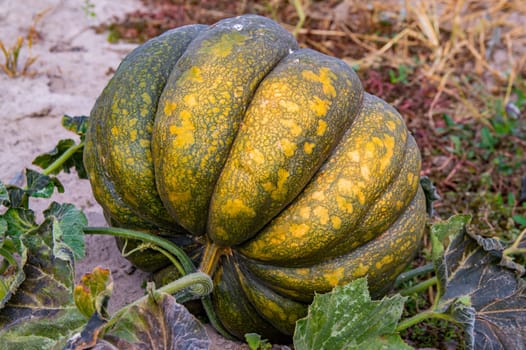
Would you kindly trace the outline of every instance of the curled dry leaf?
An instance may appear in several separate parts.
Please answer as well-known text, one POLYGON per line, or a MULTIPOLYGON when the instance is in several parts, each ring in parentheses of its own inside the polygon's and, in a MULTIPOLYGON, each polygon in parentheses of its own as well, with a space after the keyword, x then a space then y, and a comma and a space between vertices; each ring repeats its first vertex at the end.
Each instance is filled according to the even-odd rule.
POLYGON ((439 281, 443 288, 444 292, 439 301, 439 308, 453 316, 458 322, 464 326, 467 346, 471 349, 525 349, 526 339, 526 282, 518 276, 524 272, 524 268, 503 257, 503 247, 499 240, 491 238, 485 238, 468 232, 464 225, 450 244, 445 253, 444 258, 438 269, 439 281))

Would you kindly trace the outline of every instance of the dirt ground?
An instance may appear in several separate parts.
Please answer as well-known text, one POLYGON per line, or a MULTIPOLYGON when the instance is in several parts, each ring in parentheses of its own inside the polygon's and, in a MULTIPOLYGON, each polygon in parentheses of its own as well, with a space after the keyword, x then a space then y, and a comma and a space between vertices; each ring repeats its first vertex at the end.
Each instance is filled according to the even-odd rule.
MULTIPOLYGON (((77 137, 61 127, 61 118, 65 113, 72 116, 88 115, 96 99, 124 56, 136 46, 131 44, 109 44, 105 34, 96 34, 92 27, 109 19, 141 7, 140 0, 115 1, 111 0, 74 1, 70 0, 2 0, 0 8, 0 38, 6 47, 11 47, 20 35, 26 37, 38 14, 45 14, 35 26, 37 34, 30 51, 25 43, 20 53, 19 61, 22 66, 29 56, 37 56, 36 62, 30 67, 30 75, 11 78, 0 71, 0 180, 5 183, 15 183, 26 167, 35 168, 30 164, 36 156, 52 149, 60 139, 77 137), (86 4, 94 4, 93 8, 87 9, 86 4)), ((110 311, 143 295, 142 285, 149 275, 133 268, 128 261, 121 257, 111 237, 97 236, 88 237, 86 257, 76 265, 77 278, 97 265, 111 269, 114 282, 114 291, 110 304, 110 311)), ((65 188, 65 193, 52 197, 57 202, 74 204, 86 213, 90 226, 106 226, 101 209, 93 198, 88 181, 78 179, 76 175, 61 174, 59 178, 65 188)), ((213 349, 248 349, 246 345, 228 342, 217 336, 209 328, 213 343, 213 349)), ((46 208, 49 201, 34 201, 33 207, 38 211, 46 208)))

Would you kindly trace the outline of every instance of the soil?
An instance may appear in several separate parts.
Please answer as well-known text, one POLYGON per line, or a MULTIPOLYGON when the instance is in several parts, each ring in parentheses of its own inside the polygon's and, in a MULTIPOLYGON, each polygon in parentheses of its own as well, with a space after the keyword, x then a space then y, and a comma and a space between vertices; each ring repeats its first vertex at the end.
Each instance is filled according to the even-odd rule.
MULTIPOLYGON (((123 43, 113 44, 109 43, 105 34, 96 34, 93 27, 106 22, 113 17, 142 8, 139 0, 114 1, 110 0, 77 1, 55 0, 3 0, 0 9, 0 39, 8 49, 13 46, 19 36, 27 37, 32 27, 37 31, 30 49, 25 41, 20 52, 19 67, 30 57, 37 57, 36 61, 31 65, 28 74, 12 78, 0 71, 0 180, 5 183, 19 183, 25 168, 38 169, 30 163, 36 156, 53 149, 59 139, 77 137, 62 127, 61 120, 64 114, 73 116, 88 115, 96 99, 120 62, 136 45, 123 43), (35 26, 35 20, 39 14, 43 15, 35 26)), ((77 279, 97 266, 110 268, 114 283, 114 290, 110 303, 110 313, 143 295, 145 282, 149 278, 148 274, 135 269, 120 253, 111 237, 97 236, 86 236, 86 257, 76 265, 77 279)), ((76 174, 60 174, 59 178, 65 189, 65 193, 54 195, 53 200, 62 203, 72 203, 85 212, 90 226, 102 226, 106 225, 101 209, 94 198, 88 181, 79 179, 76 174)), ((212 342, 212 349, 249 349, 246 345, 225 340, 208 327, 212 342)), ((39 213, 49 205, 49 200, 34 200, 31 206, 39 213)), ((0 64, 5 62, 0 55, 0 64)))

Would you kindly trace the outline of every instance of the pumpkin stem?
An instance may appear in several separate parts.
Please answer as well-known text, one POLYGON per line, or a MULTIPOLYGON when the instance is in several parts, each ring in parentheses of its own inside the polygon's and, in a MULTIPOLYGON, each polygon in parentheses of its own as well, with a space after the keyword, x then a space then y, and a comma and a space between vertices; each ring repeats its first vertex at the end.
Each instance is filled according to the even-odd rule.
POLYGON ((199 268, 199 272, 200 271, 212 276, 218 264, 219 259, 222 255, 227 253, 231 248, 219 246, 213 242, 208 241, 205 247, 202 258, 199 268))

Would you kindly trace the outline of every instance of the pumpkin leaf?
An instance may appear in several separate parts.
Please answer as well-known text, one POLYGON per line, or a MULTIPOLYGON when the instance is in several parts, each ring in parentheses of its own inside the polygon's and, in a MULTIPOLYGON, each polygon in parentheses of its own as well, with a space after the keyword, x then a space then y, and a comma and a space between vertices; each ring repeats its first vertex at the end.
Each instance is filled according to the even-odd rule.
POLYGON ((2 181, 0 181, 0 205, 6 206, 9 205, 9 195, 6 187, 2 181))
POLYGON ((66 259, 66 256, 61 256, 61 254, 68 254, 73 253, 75 259, 80 259, 84 257, 85 246, 83 229, 87 224, 87 219, 84 213, 71 204, 60 204, 53 202, 44 212, 45 220, 53 220, 52 231, 52 235, 54 242, 54 255, 66 259))
POLYGON ((110 270, 99 267, 95 267, 91 273, 84 274, 74 290, 74 299, 78 309, 89 321, 81 332, 75 334, 69 338, 63 350, 69 350, 86 349, 94 347, 97 343, 100 334, 110 318, 108 313, 107 308, 113 287, 113 283, 110 270))
POLYGON ((27 261, 27 249, 20 239, 21 235, 27 231, 38 227, 34 219, 34 213, 30 210, 22 208, 10 208, 2 215, 0 215, 0 255, 3 259, 0 265, 0 309, 5 305, 25 279, 25 274, 23 268, 27 261))
POLYGON ((451 242, 446 251, 437 271, 439 278, 439 289, 444 291, 440 297, 437 309, 452 316, 457 322, 463 326, 468 348, 473 349, 523 349, 526 342, 526 282, 519 277, 524 271, 524 267, 515 263, 504 256, 501 242, 493 238, 486 238, 467 232, 465 225, 452 224, 458 229, 457 234, 451 242))
POLYGON ((434 213, 433 202, 441 199, 441 198, 436 188, 429 177, 423 175, 420 179, 420 184, 424 192, 426 200, 426 211, 430 217, 434 216, 434 213))
POLYGON ((62 119, 62 124, 64 128, 77 134, 82 140, 87 131, 89 118, 88 116, 74 116, 64 115, 62 119))
MULTIPOLYGON (((72 168, 74 167, 80 179, 87 179, 87 173, 83 161, 83 143, 77 144, 73 139, 65 139, 59 141, 55 147, 49 152, 39 155, 33 160, 33 164, 45 169, 49 167, 60 158, 65 156, 66 152, 72 152, 62 164, 51 171, 52 174, 57 174, 62 171, 70 173, 72 168)), ((65 114, 62 119, 62 124, 67 130, 71 131, 80 136, 81 142, 84 140, 84 137, 87 130, 89 117, 85 116, 78 116, 72 117, 65 114)))
POLYGON ((439 222, 432 225, 430 230, 431 250, 431 256, 437 275, 439 281, 437 288, 438 297, 442 296, 445 292, 446 280, 445 271, 441 266, 443 265, 445 246, 447 246, 447 240, 452 236, 454 236, 463 230, 466 225, 471 221, 471 215, 454 215, 444 222, 439 222))
MULTIPOLYGON (((52 196, 55 186, 59 192, 64 192, 64 188, 58 179, 54 177, 50 177, 30 169, 26 169, 26 185, 24 189, 14 185, 8 185, 6 186, 0 182, 0 204, 6 207, 17 208, 28 208, 27 197, 48 198, 52 196)), ((24 182, 20 178, 17 182, 24 182)))
POLYGON ((2 234, 1 230, 7 229, 6 221, 0 218, 0 235, 4 236, 0 242, 0 255, 3 259, 2 264, 0 267, 0 310, 7 302, 16 291, 25 279, 25 274, 23 270, 23 267, 27 261, 27 249, 22 245, 19 250, 19 252, 13 252, 12 245, 6 244, 5 230, 2 234))
POLYGON ((444 243, 448 237, 454 236, 460 232, 466 225, 470 223, 471 219, 471 215, 460 214, 452 216, 445 222, 437 222, 431 226, 431 234, 437 238, 440 242, 444 243))
POLYGON ((4 269, 3 265, 0 277, 0 310, 7 302, 26 278, 22 266, 27 262, 27 249, 24 248, 18 262, 14 254, 3 248, 0 248, 0 256, 2 256, 6 265, 4 269))
POLYGON ((73 301, 74 255, 83 256, 83 251, 79 253, 80 246, 72 247, 68 242, 75 242, 74 235, 66 231, 86 224, 86 217, 71 205, 61 205, 54 203, 46 210, 44 223, 34 227, 33 214, 28 214, 20 208, 10 208, 11 212, 15 214, 9 216, 8 227, 10 222, 15 227, 8 228, 7 232, 18 236, 23 246, 27 248, 27 260, 22 267, 25 278, 16 291, 0 311, 0 349, 53 349, 64 343, 70 333, 79 328, 85 323, 85 318, 77 309, 73 301), (26 217, 14 215, 24 213, 26 217), (22 218, 32 218, 27 221, 22 218), (18 223, 14 219, 21 219, 18 223))
POLYGON ((50 151, 40 155, 35 158, 31 163, 44 169, 47 168, 51 165, 68 151, 73 150, 73 154, 58 167, 51 172, 53 174, 57 174, 63 171, 67 173, 71 173, 71 168, 75 168, 75 169, 80 179, 87 179, 87 174, 83 162, 83 147, 79 147, 73 139, 65 139, 59 141, 55 147, 50 151))
POLYGON ((19 246, 20 238, 24 233, 39 227, 35 220, 35 215, 32 210, 19 207, 12 207, 7 210, 1 217, 4 221, 7 227, 5 234, 6 234, 6 239, 11 239, 15 246, 19 246))
POLYGON ((75 303, 80 312, 89 318, 96 313, 100 315, 105 319, 109 318, 106 306, 112 293, 113 287, 113 282, 111 277, 110 270, 99 267, 95 267, 91 273, 87 273, 83 275, 80 281, 75 288, 74 293, 74 297, 75 303))
POLYGON ((210 341, 203 325, 183 306, 177 303, 174 297, 168 294, 152 292, 149 296, 131 307, 111 322, 115 322, 111 328, 106 331, 104 338, 97 349, 172 349, 172 350, 189 348, 194 349, 208 349, 210 341))
POLYGON ((26 169, 26 174, 27 188, 25 191, 29 196, 39 198, 49 198, 52 196, 55 186, 60 193, 64 193, 64 189, 60 181, 56 178, 52 177, 42 174, 30 169, 26 169))
POLYGON ((23 207, 27 208, 27 205, 24 205, 23 199, 26 192, 26 191, 18 187, 9 185, 6 187, 8 195, 8 199, 3 202, 4 206, 14 208, 23 207))
POLYGON ((377 301, 371 301, 366 279, 360 278, 344 286, 336 286, 332 292, 324 294, 317 294, 309 308, 307 317, 297 321, 294 336, 294 345, 296 350, 317 349, 412 349, 409 345, 405 344, 395 330, 402 313, 404 303, 407 298, 397 295, 377 301))

